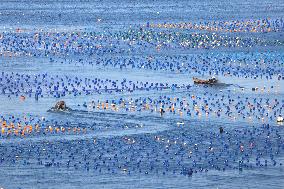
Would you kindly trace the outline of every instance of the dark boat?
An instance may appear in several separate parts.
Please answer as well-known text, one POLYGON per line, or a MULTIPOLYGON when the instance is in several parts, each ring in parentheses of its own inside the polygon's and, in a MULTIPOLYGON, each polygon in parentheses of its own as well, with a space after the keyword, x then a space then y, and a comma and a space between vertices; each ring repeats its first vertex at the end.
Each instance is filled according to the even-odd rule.
POLYGON ((208 84, 213 85, 211 84, 215 84, 219 81, 215 78, 211 78, 207 80, 197 79, 199 78, 193 77, 194 84, 208 84))
POLYGON ((56 105, 49 110, 47 111, 50 112, 66 112, 68 113, 73 110, 65 105, 67 104, 63 101, 60 101, 56 103, 56 105))

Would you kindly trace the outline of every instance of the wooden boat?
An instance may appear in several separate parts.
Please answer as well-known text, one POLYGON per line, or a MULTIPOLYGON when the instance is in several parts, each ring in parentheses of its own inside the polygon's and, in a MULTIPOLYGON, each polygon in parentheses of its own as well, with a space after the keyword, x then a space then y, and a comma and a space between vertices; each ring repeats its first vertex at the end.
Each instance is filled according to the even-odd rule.
POLYGON ((195 77, 193 77, 194 84, 208 84, 213 85, 211 84, 215 84, 219 81, 215 78, 213 78, 206 80, 199 79, 195 77))

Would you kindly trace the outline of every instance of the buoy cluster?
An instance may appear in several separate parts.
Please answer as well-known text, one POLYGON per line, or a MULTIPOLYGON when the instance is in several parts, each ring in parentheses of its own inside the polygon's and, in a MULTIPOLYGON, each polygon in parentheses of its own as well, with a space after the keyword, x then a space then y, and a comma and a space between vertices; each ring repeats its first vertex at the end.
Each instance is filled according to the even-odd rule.
POLYGON ((205 173, 211 170, 225 171, 228 170, 254 170, 267 167, 279 167, 283 166, 280 158, 283 154, 283 139, 280 133, 280 129, 265 124, 259 127, 254 127, 242 129, 236 129, 229 132, 224 131, 223 133, 202 130, 195 128, 178 129, 171 132, 166 131, 161 133, 101 138, 96 138, 84 139, 84 137, 74 140, 57 140, 51 141, 45 140, 39 141, 25 140, 21 141, 16 144, 11 141, 0 145, 1 165, 10 166, 35 166, 49 168, 58 168, 62 167, 74 170, 79 170, 92 171, 98 174, 106 173, 109 174, 124 174, 135 175, 139 174, 152 175, 176 175, 191 176, 197 173, 205 173), (209 141, 204 141, 205 137, 209 141))

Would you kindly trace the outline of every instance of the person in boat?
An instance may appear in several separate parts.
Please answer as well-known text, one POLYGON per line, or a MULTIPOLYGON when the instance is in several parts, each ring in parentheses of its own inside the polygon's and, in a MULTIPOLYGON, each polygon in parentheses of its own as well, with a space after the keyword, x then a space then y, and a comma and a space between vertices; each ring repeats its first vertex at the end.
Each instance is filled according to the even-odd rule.
POLYGON ((58 101, 55 105, 55 106, 50 109, 53 111, 67 111, 71 110, 68 106, 67 108, 65 101, 58 101))
POLYGON ((217 83, 217 79, 214 77, 213 77, 207 81, 211 82, 209 83, 217 83))
POLYGON ((65 101, 61 101, 57 102, 54 108, 58 110, 65 110, 66 109, 66 105, 65 101))

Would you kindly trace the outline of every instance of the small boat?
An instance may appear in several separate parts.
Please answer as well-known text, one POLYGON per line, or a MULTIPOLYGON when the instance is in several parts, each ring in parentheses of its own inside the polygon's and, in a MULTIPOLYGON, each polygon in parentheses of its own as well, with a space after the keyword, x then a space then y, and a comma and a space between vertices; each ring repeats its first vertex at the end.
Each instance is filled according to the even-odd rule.
POLYGON ((281 115, 277 117, 277 122, 280 123, 284 122, 284 119, 281 115))
POLYGON ((47 111, 50 112, 62 112, 69 113, 73 110, 71 108, 67 107, 65 102, 64 101, 60 101, 56 103, 56 105, 49 110, 47 111))
POLYGON ((207 80, 197 79, 199 78, 193 77, 194 84, 208 84, 213 85, 211 84, 215 84, 219 81, 217 79, 213 77, 207 80))

